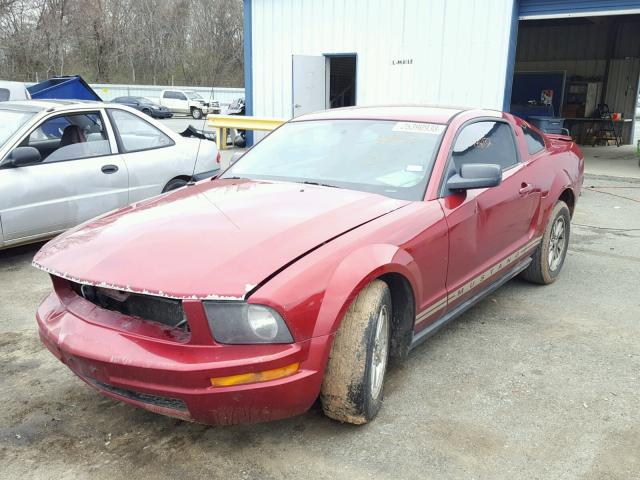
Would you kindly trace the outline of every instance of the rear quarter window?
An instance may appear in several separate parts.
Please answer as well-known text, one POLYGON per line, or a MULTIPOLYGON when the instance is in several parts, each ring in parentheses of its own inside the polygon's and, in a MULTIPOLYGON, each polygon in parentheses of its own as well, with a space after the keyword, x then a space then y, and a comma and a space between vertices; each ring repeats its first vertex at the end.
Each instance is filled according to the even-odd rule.
POLYGON ((0 101, 8 101, 10 97, 10 92, 9 90, 4 88, 0 88, 0 101))
POLYGON ((522 128, 526 142, 527 146, 528 153, 531 155, 535 154, 539 152, 545 148, 544 140, 542 136, 534 130, 523 124, 521 128, 522 128))

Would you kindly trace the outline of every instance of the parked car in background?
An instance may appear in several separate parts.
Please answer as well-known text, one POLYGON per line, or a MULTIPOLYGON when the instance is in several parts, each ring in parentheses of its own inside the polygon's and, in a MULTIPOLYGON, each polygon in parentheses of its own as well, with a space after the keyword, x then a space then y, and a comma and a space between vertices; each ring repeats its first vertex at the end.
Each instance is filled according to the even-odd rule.
POLYGON ((220 158, 215 142, 193 138, 184 138, 140 112, 122 105, 96 102, 32 101, 5 102, 0 105, 0 249, 53 236, 86 220, 109 211, 185 185, 190 181, 211 177, 219 170, 220 158))
MULTIPOLYGON (((225 113, 227 115, 239 115, 244 116, 246 108, 244 98, 238 98, 233 101, 228 107, 225 113)), ((232 143, 236 146, 242 148, 246 147, 246 130, 239 129, 233 139, 232 143)), ((231 135, 231 129, 228 134, 231 135)))
POLYGON ((3 102, 13 100, 26 100, 31 98, 26 86, 23 82, 4 81, 0 81, 0 102, 3 102))
POLYGON ((214 100, 207 102, 201 95, 194 91, 169 89, 171 90, 162 90, 161 94, 159 98, 151 98, 149 99, 167 108, 174 114, 183 114, 190 115, 195 119, 199 119, 208 114, 220 114, 220 108, 219 102, 214 100))
POLYGON ((218 178, 153 199, 87 223, 51 241, 35 256, 34 265, 51 274, 54 291, 43 301, 36 315, 42 342, 76 374, 103 394, 160 413, 209 424, 265 421, 303 413, 320 397, 324 413, 338 421, 360 424, 373 420, 382 404, 384 376, 389 357, 402 357, 441 327, 519 273, 532 283, 551 284, 560 274, 569 243, 570 220, 583 183, 583 155, 570 137, 546 134, 510 114, 493 111, 421 107, 374 107, 339 109, 300 116, 283 125, 249 150, 218 178))
POLYGON ((166 107, 158 104, 144 97, 131 96, 116 97, 112 102, 126 105, 152 117, 161 119, 170 118, 173 116, 172 112, 166 107))

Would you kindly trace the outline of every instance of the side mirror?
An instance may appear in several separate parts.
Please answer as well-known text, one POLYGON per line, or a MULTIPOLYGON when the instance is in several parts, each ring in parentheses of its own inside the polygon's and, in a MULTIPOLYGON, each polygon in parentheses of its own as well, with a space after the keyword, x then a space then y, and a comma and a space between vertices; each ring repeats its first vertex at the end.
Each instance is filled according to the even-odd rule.
POLYGON ((454 191, 476 189, 493 187, 499 185, 502 179, 502 170, 500 166, 495 164, 463 164, 460 173, 454 175, 447 180, 447 188, 454 191))
POLYGON ((234 164, 243 156, 245 152, 237 152, 232 155, 232 156, 229 164, 230 166, 234 164))
POLYGON ((26 147, 18 147, 14 149, 11 153, 9 158, 9 162, 12 166, 17 167, 22 167, 40 163, 42 160, 40 152, 34 147, 24 146, 26 147))

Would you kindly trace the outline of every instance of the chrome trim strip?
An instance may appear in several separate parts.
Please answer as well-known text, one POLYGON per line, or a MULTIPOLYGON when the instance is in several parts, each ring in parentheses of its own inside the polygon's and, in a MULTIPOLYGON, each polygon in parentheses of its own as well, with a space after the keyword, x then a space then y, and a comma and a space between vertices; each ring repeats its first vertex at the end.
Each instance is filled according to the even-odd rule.
POLYGON ((495 274, 508 267, 523 256, 533 247, 540 243, 542 237, 537 237, 526 244, 507 257, 475 277, 471 280, 451 293, 436 302, 418 314, 416 318, 414 327, 421 323, 438 311, 445 307, 449 303, 461 296, 467 293, 495 274))

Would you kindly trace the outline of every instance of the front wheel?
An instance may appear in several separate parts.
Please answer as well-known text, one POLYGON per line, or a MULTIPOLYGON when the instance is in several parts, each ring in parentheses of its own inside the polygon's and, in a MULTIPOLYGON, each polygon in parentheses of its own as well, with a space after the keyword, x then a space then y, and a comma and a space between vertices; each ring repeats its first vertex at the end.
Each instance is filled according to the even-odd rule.
POLYGON ((350 306, 335 337, 321 389, 321 402, 324 413, 329 417, 343 422, 355 424, 364 424, 375 418, 382 404, 383 394, 383 383, 389 356, 389 349, 392 315, 391 295, 387 284, 380 280, 375 280, 364 288, 350 306))
POLYGON ((569 242, 570 230, 570 220, 571 218, 569 209, 565 202, 559 200, 554 207, 551 213, 545 229, 542 240, 532 257, 532 262, 522 274, 523 278, 531 282, 541 284, 549 284, 554 282, 559 274, 564 263, 569 242))
POLYGON ((196 108, 192 108, 191 110, 191 114, 193 118, 197 120, 202 118, 203 114, 203 113, 200 109, 196 108))

